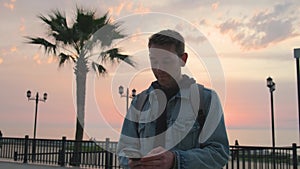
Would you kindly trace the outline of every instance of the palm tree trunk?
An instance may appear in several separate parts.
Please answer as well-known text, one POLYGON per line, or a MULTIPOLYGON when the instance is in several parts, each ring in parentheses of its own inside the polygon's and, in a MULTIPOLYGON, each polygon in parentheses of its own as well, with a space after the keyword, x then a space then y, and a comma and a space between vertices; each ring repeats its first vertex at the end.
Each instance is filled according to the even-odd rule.
POLYGON ((87 62, 84 57, 79 57, 75 68, 76 84, 76 92, 77 112, 76 128, 75 137, 75 142, 73 156, 71 159, 70 165, 75 166, 80 166, 81 160, 81 151, 82 147, 81 142, 83 140, 84 130, 84 125, 85 105, 86 85, 86 81, 88 70, 87 66, 87 62))

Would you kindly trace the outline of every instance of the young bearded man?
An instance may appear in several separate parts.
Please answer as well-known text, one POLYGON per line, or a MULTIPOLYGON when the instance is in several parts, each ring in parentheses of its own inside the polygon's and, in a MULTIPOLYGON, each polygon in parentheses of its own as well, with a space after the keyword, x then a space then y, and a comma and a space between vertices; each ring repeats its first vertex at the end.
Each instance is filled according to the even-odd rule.
POLYGON ((172 168, 181 169, 220 169, 227 163, 229 156, 229 147, 222 107, 219 99, 215 91, 203 87, 203 85, 197 84, 194 79, 182 74, 181 69, 187 63, 188 55, 185 51, 185 46, 184 39, 178 32, 171 30, 164 30, 150 36, 148 44, 149 55, 152 71, 156 79, 147 89, 134 98, 124 120, 122 131, 118 145, 117 152, 119 156, 120 165, 126 168, 139 169, 168 169, 172 168))

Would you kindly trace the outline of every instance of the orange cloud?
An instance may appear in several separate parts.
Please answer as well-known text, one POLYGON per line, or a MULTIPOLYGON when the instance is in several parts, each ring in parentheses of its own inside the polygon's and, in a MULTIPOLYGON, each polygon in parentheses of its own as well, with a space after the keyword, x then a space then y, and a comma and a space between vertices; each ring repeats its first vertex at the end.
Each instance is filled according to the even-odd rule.
POLYGON ((123 7, 124 9, 125 3, 126 2, 123 2, 121 3, 117 6, 113 7, 109 7, 108 9, 109 13, 113 13, 114 15, 119 16, 122 11, 123 7))
POLYGON ((128 4, 127 2, 126 9, 128 11, 130 11, 133 7, 133 2, 129 2, 128 4))
POLYGON ((136 42, 140 39, 139 38, 138 36, 143 32, 139 29, 141 28, 137 28, 137 29, 134 34, 132 34, 129 38, 132 42, 136 42))
POLYGON ((150 9, 145 7, 144 7, 142 3, 140 3, 138 7, 134 9, 134 12, 137 13, 143 13, 150 12, 150 9))
POLYGON ((297 21, 297 16, 295 11, 294 4, 287 2, 282 2, 284 3, 274 5, 268 8, 271 9, 263 9, 259 11, 255 11, 255 13, 251 13, 247 16, 241 16, 234 18, 230 18, 218 25, 217 28, 219 29, 220 33, 229 35, 232 41, 236 43, 240 46, 242 50, 256 50, 264 48, 281 42, 289 39, 294 38, 300 34, 298 29, 298 25, 299 19, 297 21))
POLYGON ((40 65, 41 64, 52 64, 58 62, 58 58, 54 55, 47 57, 48 58, 41 57, 40 53, 36 52, 38 53, 35 53, 32 59, 35 63, 40 65))
POLYGON ((2 49, 1 51, 1 55, 4 56, 9 55, 9 54, 17 52, 17 50, 18 50, 16 46, 13 46, 9 49, 2 49))
POLYGON ((213 3, 211 6, 213 10, 217 10, 219 6, 219 2, 215 2, 217 3, 213 3))
POLYGON ((21 25, 19 28, 20 32, 24 32, 25 30, 25 25, 21 25))
POLYGON ((0 64, 2 64, 4 62, 3 58, 0 57, 0 64))
POLYGON ((150 12, 150 9, 145 7, 144 6, 142 3, 136 4, 132 2, 126 1, 126 0, 124 1, 117 5, 119 6, 113 6, 108 8, 109 13, 113 14, 117 16, 119 16, 124 9, 126 12, 137 13, 141 13, 150 12))
POLYGON ((47 59, 47 63, 50 64, 51 64, 57 61, 57 57, 53 56, 51 56, 47 59))
POLYGON ((7 54, 7 51, 4 49, 1 50, 1 55, 4 56, 7 54))
POLYGON ((21 33, 25 32, 25 27, 26 29, 24 22, 25 24, 25 20, 23 17, 21 20, 21 24, 19 28, 19 30, 21 33))
POLYGON ((33 58, 33 59, 37 64, 41 64, 42 63, 40 57, 40 55, 36 53, 33 58))
POLYGON ((17 47, 15 46, 14 46, 10 48, 10 52, 13 53, 17 51, 17 47))
POLYGON ((7 8, 11 10, 14 10, 15 7, 14 2, 15 4, 16 0, 10 0, 10 2, 6 2, 3 4, 5 8, 7 8))

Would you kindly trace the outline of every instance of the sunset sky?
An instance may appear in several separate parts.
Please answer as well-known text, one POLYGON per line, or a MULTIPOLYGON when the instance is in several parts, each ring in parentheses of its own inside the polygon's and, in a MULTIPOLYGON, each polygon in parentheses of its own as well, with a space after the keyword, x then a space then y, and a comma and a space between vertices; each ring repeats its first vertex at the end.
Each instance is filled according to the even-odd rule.
POLYGON ((37 138, 60 138, 65 135, 70 139, 74 138, 76 110, 74 93, 76 89, 74 81, 73 66, 71 62, 60 68, 56 57, 45 55, 43 49, 37 46, 26 44, 25 36, 38 36, 45 37, 47 29, 37 16, 41 14, 47 16, 53 9, 58 9, 65 13, 71 25, 74 18, 76 6, 88 9, 94 9, 99 17, 108 12, 112 22, 122 23, 120 28, 127 37, 115 44, 125 53, 131 55, 133 60, 137 63, 137 67, 133 68, 125 64, 106 64, 109 72, 106 76, 97 77, 93 71, 89 72, 88 81, 86 113, 86 127, 87 137, 106 138, 104 137, 118 138, 119 131, 125 112, 125 98, 120 98, 117 86, 122 85, 131 89, 136 88, 138 92, 147 87, 154 79, 149 69, 147 45, 147 40, 150 35, 163 29, 173 29, 179 31, 185 37, 189 59, 184 72, 195 77, 198 82, 217 91, 223 104, 226 123, 230 133, 231 129, 271 129, 270 112, 270 95, 269 90, 266 86, 266 78, 271 76, 277 85, 274 93, 275 129, 293 130, 297 136, 298 122, 296 67, 293 50, 300 47, 300 0, 263 0, 259 1, 243 0, 203 0, 199 1, 189 0, 138 1, 134 0, 114 0, 110 1, 100 0, 53 0, 49 1, 33 0, 0 0, 0 15, 1 21, 0 40, 0 128, 5 136, 21 137, 33 135, 34 113, 34 101, 27 102, 26 91, 31 90, 34 96, 38 91, 41 96, 46 91, 49 97, 45 103, 39 101, 37 138))

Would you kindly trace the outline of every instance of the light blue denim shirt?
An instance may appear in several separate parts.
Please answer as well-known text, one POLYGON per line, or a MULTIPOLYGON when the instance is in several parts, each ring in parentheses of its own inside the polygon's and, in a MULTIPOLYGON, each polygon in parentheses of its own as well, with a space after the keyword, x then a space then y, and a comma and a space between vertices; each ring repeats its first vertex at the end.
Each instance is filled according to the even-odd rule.
MULTIPOLYGON (((222 107, 216 93, 212 90, 205 88, 204 89, 205 112, 206 116, 216 110, 222 115, 215 128, 206 140, 202 143, 199 142, 199 135, 203 126, 201 126, 197 120, 197 115, 194 111, 190 99, 191 92, 189 88, 181 88, 179 92, 168 101, 166 102, 167 118, 167 124, 168 128, 164 135, 166 142, 165 148, 175 153, 176 155, 176 164, 173 165, 179 169, 220 169, 227 163, 229 156, 229 145, 224 120, 222 107), (209 109, 213 107, 213 111, 209 109), (212 97, 217 99, 211 99, 212 97)), ((122 131, 117 149, 117 153, 119 156, 119 161, 121 166, 128 169, 128 156, 124 153, 129 149, 138 151, 143 156, 158 145, 154 145, 154 140, 160 136, 155 136, 156 119, 158 116, 156 112, 159 112, 160 106, 157 106, 158 102, 163 102, 156 98, 163 97, 151 86, 145 91, 149 95, 143 107, 141 112, 134 108, 140 96, 135 97, 131 104, 130 108, 124 120, 122 131)))

